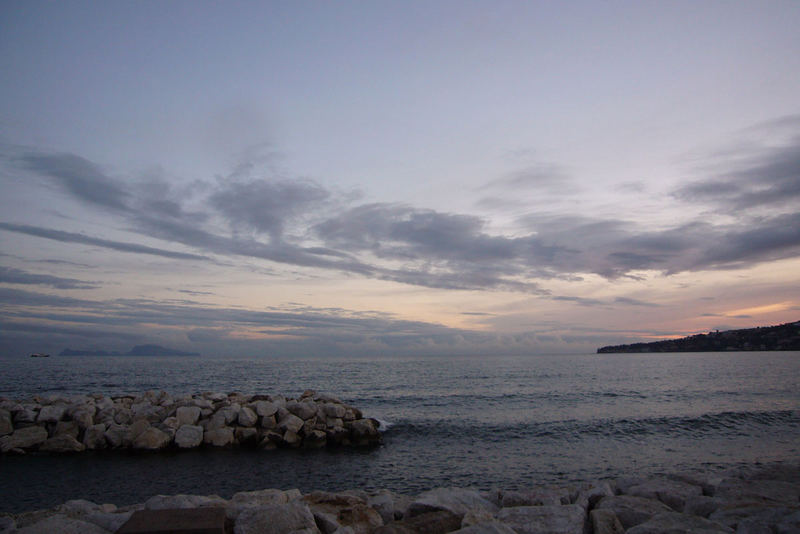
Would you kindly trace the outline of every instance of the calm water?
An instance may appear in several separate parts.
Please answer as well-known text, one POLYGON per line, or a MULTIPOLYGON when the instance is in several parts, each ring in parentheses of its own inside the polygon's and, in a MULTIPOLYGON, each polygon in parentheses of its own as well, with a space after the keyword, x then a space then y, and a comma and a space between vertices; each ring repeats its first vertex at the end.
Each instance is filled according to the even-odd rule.
POLYGON ((88 357, 0 360, 0 397, 23 398, 38 394, 128 393, 160 388, 175 394, 203 391, 298 394, 308 388, 336 395, 388 424, 383 447, 364 451, 198 451, 142 455, 119 452, 89 453, 66 457, 34 456, 0 458, 0 479, 24 481, 17 485, 0 483, 0 511, 14 511, 51 506, 73 497, 120 504, 144 501, 150 494, 198 493, 228 496, 237 491, 270 487, 312 489, 387 488, 411 494, 436 486, 500 487, 514 489, 541 483, 566 482, 639 473, 719 469, 757 462, 796 462, 800 456, 800 352, 563 355, 519 357, 448 357, 360 359, 176 358, 88 357))

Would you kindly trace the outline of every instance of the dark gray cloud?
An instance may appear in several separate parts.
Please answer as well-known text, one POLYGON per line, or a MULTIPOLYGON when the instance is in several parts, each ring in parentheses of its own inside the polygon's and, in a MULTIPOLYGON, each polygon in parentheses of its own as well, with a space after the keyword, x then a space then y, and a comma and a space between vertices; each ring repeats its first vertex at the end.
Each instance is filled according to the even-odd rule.
POLYGON ((89 289, 98 287, 97 283, 68 278, 64 278, 50 275, 36 274, 10 267, 0 266, 0 283, 34 285, 40 285, 47 286, 59 289, 89 289))
POLYGON ((32 226, 0 222, 0 230, 19 233, 62 242, 76 243, 101 247, 123 252, 153 255, 169 258, 187 260, 208 260, 208 257, 189 253, 185 253, 155 248, 133 243, 120 242, 90 237, 82 234, 32 226))
MULTIPOLYGON (((651 269, 669 274, 685 271, 737 268, 800 254, 800 216, 797 212, 754 215, 736 211, 732 222, 725 225, 690 219, 656 231, 622 219, 530 214, 518 220, 528 231, 515 237, 489 233, 484 220, 477 216, 423 209, 403 204, 379 203, 342 207, 325 188, 311 181, 251 180, 252 171, 194 189, 194 211, 187 208, 186 194, 175 190, 159 175, 124 190, 96 165, 76 155, 23 155, 27 168, 54 180, 81 201, 115 211, 133 232, 198 251, 188 253, 102 239, 65 231, 1 222, 0 229, 50 239, 178 259, 209 260, 207 254, 264 260, 287 265, 337 271, 351 275, 434 288, 461 290, 499 290, 548 295, 533 279, 578 279, 588 272, 612 279, 651 269)), ((798 200, 799 136, 794 143, 758 152, 724 173, 725 194, 714 198, 730 207, 749 202, 760 205, 798 200)), ((559 168, 541 167, 507 176, 486 186, 509 191, 518 188, 540 191, 569 185, 569 180, 559 168)), ((676 194, 691 195, 696 201, 710 198, 721 175, 691 185, 676 194)), ((585 305, 597 304, 585 299, 573 301, 585 305)), ((645 305, 621 300, 615 304, 645 305)))
POLYGON ((269 234, 274 239, 278 239, 282 234, 287 221, 317 206, 331 196, 329 192, 314 182, 305 180, 272 182, 264 180, 247 182, 230 181, 222 183, 220 187, 209 199, 210 205, 220 212, 234 227, 241 227, 269 234))
POLYGON ((779 131, 785 135, 786 130, 790 132, 788 140, 776 146, 757 146, 731 157, 732 163, 725 161, 721 164, 722 170, 715 172, 704 178, 690 183, 674 192, 676 198, 693 202, 702 202, 714 205, 725 211, 730 210, 746 210, 754 208, 767 207, 777 208, 784 207, 796 208, 800 202, 800 119, 794 115, 759 125, 758 129, 763 132, 779 131))
POLYGON ((82 157, 68 153, 47 154, 41 153, 31 153, 20 156, 19 160, 25 168, 41 175, 47 176, 53 179, 61 186, 74 196, 86 202, 116 211, 128 211, 129 195, 123 187, 107 176, 96 164, 82 157))

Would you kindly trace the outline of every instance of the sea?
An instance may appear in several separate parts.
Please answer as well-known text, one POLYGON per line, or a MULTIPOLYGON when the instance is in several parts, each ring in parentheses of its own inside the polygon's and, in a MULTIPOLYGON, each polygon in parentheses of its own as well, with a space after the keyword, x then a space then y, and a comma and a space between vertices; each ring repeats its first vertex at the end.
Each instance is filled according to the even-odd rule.
POLYGON ((37 395, 120 394, 162 389, 174 395, 210 391, 299 396, 306 388, 333 395, 381 421, 383 444, 377 448, 322 450, 220 450, 204 449, 143 454, 115 451, 89 452, 67 456, 28 455, 0 457, 0 512, 15 512, 51 507, 73 498, 120 505, 142 502, 154 494, 216 494, 229 499, 234 492, 268 488, 311 490, 386 489, 412 495, 434 487, 457 487, 519 489, 625 476, 722 470, 757 464, 797 463, 800 459, 800 352, 726 352, 716 353, 584 354, 577 355, 378 357, 64 357, 0 359, 0 397, 24 399, 37 395))

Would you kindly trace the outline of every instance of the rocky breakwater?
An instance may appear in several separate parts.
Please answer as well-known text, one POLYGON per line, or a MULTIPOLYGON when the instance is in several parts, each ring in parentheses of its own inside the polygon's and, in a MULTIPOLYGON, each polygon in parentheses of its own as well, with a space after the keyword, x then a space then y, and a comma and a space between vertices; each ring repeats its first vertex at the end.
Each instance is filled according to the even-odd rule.
POLYGON ((558 487, 544 486, 512 491, 495 490, 482 492, 459 488, 441 488, 410 496, 384 490, 368 492, 353 490, 336 493, 270 489, 236 493, 229 500, 218 496, 180 495, 151 497, 144 503, 122 507, 79 500, 70 501, 54 509, 0 516, 0 534, 34 534, 56 532, 78 532, 92 534, 105 534, 118 531, 135 512, 144 515, 153 510, 181 510, 213 507, 221 509, 216 514, 234 534, 410 534, 414 533, 443 534, 450 532, 465 534, 626 534, 689 533, 786 534, 800 532, 800 466, 770 470, 708 474, 673 475, 656 478, 624 478, 558 487))
POLYGON ((381 442, 378 420, 364 418, 360 410, 345 404, 337 398, 308 390, 296 399, 278 395, 254 395, 210 393, 174 397, 162 391, 149 391, 143 394, 112 397, 97 395, 70 397, 35 397, 29 401, 0 400, 0 451, 5 454, 24 454, 30 452, 65 453, 105 449, 159 450, 167 448, 190 449, 202 446, 221 447, 243 446, 273 449, 278 447, 295 448, 313 448, 347 446, 371 446, 381 442))

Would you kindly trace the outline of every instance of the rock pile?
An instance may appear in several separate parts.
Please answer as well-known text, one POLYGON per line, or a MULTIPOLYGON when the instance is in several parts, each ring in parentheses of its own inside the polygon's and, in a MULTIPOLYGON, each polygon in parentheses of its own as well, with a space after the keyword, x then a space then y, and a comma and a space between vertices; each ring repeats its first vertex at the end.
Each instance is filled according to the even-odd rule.
POLYGON ((339 399, 307 390, 297 399, 280 396, 211 393, 174 397, 162 391, 149 391, 140 395, 109 397, 97 395, 64 398, 60 397, 35 398, 27 403, 0 398, 0 452, 21 454, 33 451, 55 453, 81 452, 85 450, 114 449, 157 450, 167 448, 189 449, 205 445, 214 447, 247 446, 269 449, 283 447, 370 446, 381 442, 377 420, 364 418, 360 410, 342 403, 339 399))
POLYGON ((295 489, 286 491, 274 489, 236 493, 229 499, 213 496, 180 495, 152 497, 142 504, 118 508, 110 504, 100 505, 82 500, 70 501, 54 509, 0 517, 0 533, 32 534, 50 532, 83 532, 93 534, 108 534, 120 528, 136 510, 187 509, 205 507, 222 507, 235 534, 282 534, 291 533, 322 534, 442 534, 450 532, 465 534, 626 534, 687 533, 787 534, 800 532, 800 466, 775 472, 727 473, 706 476, 676 475, 653 479, 629 478, 583 484, 571 487, 542 487, 519 491, 494 490, 486 492, 455 488, 439 488, 411 497, 384 490, 368 493, 358 490, 338 493, 314 492, 304 495, 295 489))

